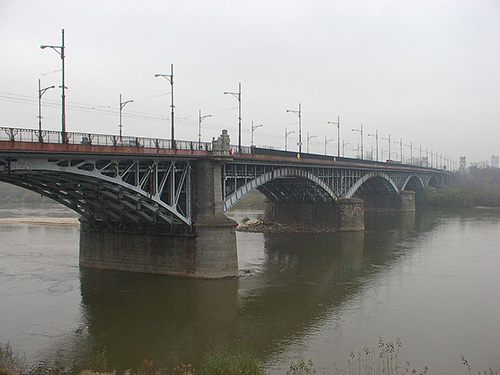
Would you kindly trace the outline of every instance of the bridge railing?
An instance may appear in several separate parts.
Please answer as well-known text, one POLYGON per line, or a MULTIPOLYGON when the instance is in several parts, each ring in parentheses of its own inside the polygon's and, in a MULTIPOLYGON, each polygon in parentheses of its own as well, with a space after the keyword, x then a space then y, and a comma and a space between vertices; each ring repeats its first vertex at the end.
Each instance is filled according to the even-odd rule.
MULTIPOLYGON (((212 151, 212 142, 206 142, 188 141, 178 140, 174 141, 176 147, 172 147, 172 141, 167 139, 126 136, 100 134, 92 133, 67 132, 63 135, 62 131, 42 130, 16 128, 0 127, 0 141, 22 142, 45 143, 65 143, 69 144, 126 147, 137 147, 169 149, 212 151)), ((242 147, 241 153, 251 154, 251 148, 249 147, 242 147)), ((236 153, 237 146, 232 146, 236 153)))

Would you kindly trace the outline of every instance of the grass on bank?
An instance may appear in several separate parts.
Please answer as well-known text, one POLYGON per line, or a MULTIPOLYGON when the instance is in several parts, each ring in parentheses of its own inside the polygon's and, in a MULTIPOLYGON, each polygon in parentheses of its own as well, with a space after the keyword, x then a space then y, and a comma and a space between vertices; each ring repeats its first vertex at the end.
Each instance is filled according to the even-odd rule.
MULTIPOLYGON (((261 361, 259 361, 253 351, 242 345, 231 347, 216 348, 207 354, 198 372, 190 365, 181 364, 171 369, 160 367, 156 361, 145 359, 137 369, 126 370, 122 375, 265 375, 266 372, 261 361)), ((351 352, 347 364, 347 369, 339 368, 334 362, 332 372, 321 370, 321 374, 358 375, 397 375, 410 374, 427 375, 432 373, 426 365, 420 372, 411 365, 409 361, 402 362, 400 356, 401 342, 398 338, 395 342, 385 342, 379 338, 378 348, 366 347, 360 352, 351 352)), ((105 356, 106 352, 102 351, 86 363, 73 364, 64 366, 55 362, 51 364, 45 363, 28 366, 25 357, 15 352, 9 344, 0 344, 0 375, 117 375, 116 370, 110 370, 105 356)), ((285 375, 316 375, 317 371, 312 361, 300 360, 292 363, 285 375)), ((476 374, 483 375, 500 375, 500 370, 492 370, 475 372, 467 360, 462 355, 462 362, 468 375, 476 374)))

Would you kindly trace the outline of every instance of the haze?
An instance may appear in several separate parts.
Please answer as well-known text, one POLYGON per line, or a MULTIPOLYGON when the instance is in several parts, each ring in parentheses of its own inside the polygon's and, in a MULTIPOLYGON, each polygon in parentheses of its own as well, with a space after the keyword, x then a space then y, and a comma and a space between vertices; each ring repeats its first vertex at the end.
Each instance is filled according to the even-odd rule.
MULTIPOLYGON (((367 136, 378 130, 381 148, 387 157, 387 136, 415 148, 429 149, 456 160, 465 155, 469 162, 487 160, 500 153, 500 2, 495 0, 379 1, 133 1, 27 1, 1 0, 0 5, 0 48, 2 52, 0 75, 0 126, 9 127, 37 128, 38 78, 44 87, 61 84, 60 58, 53 50, 40 50, 42 44, 61 45, 61 29, 65 28, 67 105, 67 131, 118 134, 119 93, 126 100, 135 100, 123 110, 124 135, 170 138, 170 87, 167 80, 153 77, 159 73, 170 74, 170 64, 174 64, 176 139, 198 140, 198 111, 213 116, 203 121, 202 139, 207 142, 228 128, 232 143, 237 144, 238 111, 236 98, 222 93, 238 90, 238 82, 242 84, 243 145, 250 145, 251 123, 264 125, 255 130, 255 145, 284 148, 284 130, 295 131, 288 139, 289 149, 297 149, 297 116, 286 112, 302 106, 303 151, 309 132, 311 152, 324 153, 325 136, 329 139, 327 153, 336 154, 336 126, 328 123, 341 119, 341 136, 346 143, 345 156, 356 156, 360 135, 353 130, 363 124, 365 149, 369 151, 375 144, 375 137, 367 136)), ((60 130, 60 89, 52 89, 43 96, 43 129, 60 130)), ((393 160, 398 145, 392 144, 393 160)), ((409 146, 404 146, 404 154, 409 155, 409 146)))

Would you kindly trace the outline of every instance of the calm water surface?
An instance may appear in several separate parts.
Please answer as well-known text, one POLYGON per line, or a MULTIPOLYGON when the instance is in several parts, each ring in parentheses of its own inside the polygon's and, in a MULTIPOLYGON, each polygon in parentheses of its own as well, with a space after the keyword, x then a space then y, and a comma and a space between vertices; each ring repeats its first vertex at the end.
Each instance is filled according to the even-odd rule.
MULTIPOLYGON (((500 211, 490 210, 420 212, 416 214, 379 214, 367 216, 366 233, 306 234, 277 234, 237 233, 241 277, 233 280, 186 280, 161 276, 83 269, 78 268, 78 228, 0 223, 0 342, 10 342, 14 348, 25 351, 30 360, 66 359, 89 356, 105 348, 112 367, 119 369, 138 366, 143 358, 155 359, 169 366, 183 362, 198 366, 205 354, 215 346, 243 341, 254 348, 271 373, 284 374, 293 360, 312 359, 319 373, 333 373, 334 363, 345 370, 351 349, 358 352, 367 346, 376 347, 380 337, 387 341, 401 338, 402 344, 400 358, 418 369, 429 366, 431 374, 468 374, 460 358, 465 355, 475 370, 500 369, 500 211)), ((70 212, 56 206, 0 207, 0 217, 71 216, 70 212)), ((257 216, 257 212, 233 212, 235 219, 257 216)))

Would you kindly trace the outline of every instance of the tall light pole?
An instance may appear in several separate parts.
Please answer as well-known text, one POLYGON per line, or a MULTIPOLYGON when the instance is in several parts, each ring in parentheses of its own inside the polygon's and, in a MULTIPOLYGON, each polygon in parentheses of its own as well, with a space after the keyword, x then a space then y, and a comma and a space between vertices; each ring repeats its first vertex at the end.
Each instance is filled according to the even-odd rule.
POLYGON ((394 141, 395 144, 400 144, 400 161, 402 165, 403 163, 403 142, 401 137, 399 143, 398 141, 394 141))
POLYGON ((388 160, 391 160, 391 138, 390 133, 387 138, 380 138, 383 140, 387 140, 388 142, 388 160))
POLYGON ((317 137, 316 135, 309 136, 309 132, 307 132, 307 153, 309 153, 309 143, 310 139, 317 137))
POLYGON ((351 144, 348 142, 344 142, 346 141, 342 140, 342 156, 345 157, 345 146, 351 144))
POLYGON ((360 132, 361 144, 361 146, 360 159, 364 159, 364 151, 363 134, 363 126, 361 123, 360 129, 352 129, 352 131, 359 132, 360 132))
POLYGON ((174 105, 174 77, 173 64, 171 64, 171 74, 156 74, 153 76, 158 77, 162 77, 166 79, 170 83, 171 87, 171 106, 170 104, 171 110, 171 147, 176 150, 175 133, 175 129, 174 110, 175 106, 174 105))
POLYGON ((202 115, 202 112, 200 108, 199 113, 199 119, 198 117, 199 123, 198 122, 199 127, 198 136, 199 149, 201 149, 201 129, 202 121, 207 118, 212 117, 212 115, 202 115))
POLYGON ((335 139, 327 139, 327 136, 325 136, 325 144, 324 142, 325 148, 325 155, 327 155, 327 144, 335 139))
POLYGON ((66 128, 65 102, 65 88, 66 90, 65 83, 65 52, 64 33, 64 29, 62 29, 62 42, 60 46, 48 45, 41 45, 40 48, 42 49, 49 48, 53 49, 57 53, 58 53, 61 59, 62 63, 62 81, 61 88, 62 92, 61 97, 61 104, 62 108, 61 117, 61 123, 62 129, 61 133, 62 137, 62 143, 67 143, 66 128))
POLYGON ((368 134, 368 136, 374 136, 376 140, 376 160, 378 163, 379 159, 379 149, 378 134, 378 130, 375 130, 377 131, 373 134, 368 134))
POLYGON ((340 118, 338 115, 338 121, 336 122, 327 122, 328 124, 332 124, 337 125, 337 156, 340 157, 340 122, 340 118))
POLYGON ((299 103, 298 108, 299 108, 298 111, 294 110, 286 110, 286 112, 288 112, 296 114, 298 117, 298 123, 299 121, 298 128, 298 141, 297 143, 299 147, 298 150, 299 156, 301 153, 302 140, 301 133, 302 126, 301 123, 301 103, 299 103))
POLYGON ((287 141, 288 135, 295 133, 295 131, 291 131, 289 132, 288 133, 287 128, 285 128, 285 151, 287 151, 287 141))
POLYGON ((413 149, 412 142, 409 143, 411 144, 406 144, 405 146, 409 147, 410 153, 410 165, 413 165, 413 149))
POLYGON ((120 94, 119 99, 120 99, 119 108, 119 131, 120 143, 122 140, 122 130, 123 126, 122 121, 122 111, 125 106, 129 103, 133 102, 133 100, 128 100, 124 102, 122 100, 122 94, 120 94))
POLYGON ((251 145, 253 148, 254 144, 254 133, 255 129, 256 129, 263 126, 262 124, 256 125, 254 126, 253 122, 252 120, 251 131, 251 145))
POLYGON ((241 83, 239 83, 239 89, 237 93, 235 92, 224 92, 225 96, 227 94, 234 96, 238 101, 238 111, 239 109, 238 116, 238 145, 239 153, 243 152, 242 151, 241 140, 241 123, 242 119, 241 112, 241 83))
POLYGON ((50 89, 55 88, 53 85, 42 89, 41 86, 41 81, 42 80, 38 79, 38 117, 39 133, 38 137, 40 142, 44 141, 43 140, 42 135, 42 97, 45 93, 47 91, 50 89))

